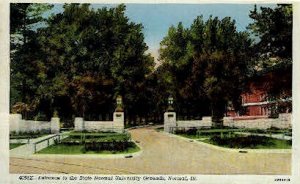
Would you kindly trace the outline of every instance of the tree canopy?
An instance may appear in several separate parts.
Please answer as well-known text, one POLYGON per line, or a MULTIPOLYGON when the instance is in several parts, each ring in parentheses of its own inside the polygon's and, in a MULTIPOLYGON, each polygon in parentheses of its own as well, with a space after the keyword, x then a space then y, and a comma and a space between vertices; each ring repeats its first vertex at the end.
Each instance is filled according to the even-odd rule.
MULTIPOLYGON (((117 95, 123 95, 125 109, 129 111, 137 111, 144 108, 142 103, 137 103, 143 99, 144 89, 143 85, 146 75, 151 72, 154 65, 153 58, 145 53, 147 49, 142 31, 143 25, 130 22, 124 13, 125 9, 125 5, 120 5, 115 8, 104 8, 95 10, 90 8, 88 4, 64 4, 64 12, 51 16, 47 21, 47 26, 37 30, 37 34, 34 40, 35 47, 28 47, 37 50, 29 52, 30 56, 26 62, 27 69, 32 65, 31 76, 26 76, 26 79, 33 81, 29 84, 20 84, 23 86, 35 86, 30 96, 34 98, 27 101, 22 100, 25 104, 29 101, 37 101, 38 104, 35 109, 39 111, 48 111, 43 113, 50 118, 55 110, 62 116, 68 117, 77 116, 83 116, 88 119, 101 119, 101 117, 107 119, 107 114, 111 114, 114 110, 115 106, 114 102, 117 95)), ((24 56, 20 59, 24 60, 24 56)), ((18 68, 18 72, 22 71, 18 68)))
MULTIPOLYGON (((154 70, 154 60, 150 54, 146 54, 148 48, 144 40, 143 25, 131 21, 125 14, 126 6, 122 4, 112 8, 93 9, 89 4, 64 4, 62 12, 44 18, 44 13, 53 7, 48 4, 16 4, 12 3, 11 8, 11 112, 19 112, 29 119, 48 119, 55 114, 62 118, 65 126, 70 126, 75 116, 81 116, 88 120, 109 120, 115 108, 115 99, 120 94, 123 98, 126 122, 132 124, 141 123, 143 119, 147 121, 162 122, 163 112, 167 110, 167 99, 171 94, 175 99, 174 108, 180 118, 198 118, 211 115, 216 126, 222 125, 222 121, 227 105, 232 104, 238 111, 241 107, 241 93, 245 91, 247 79, 252 76, 259 62, 263 60, 263 67, 267 68, 265 61, 271 61, 273 57, 291 61, 292 51, 292 5, 279 5, 274 8, 267 8, 261 7, 260 11, 255 7, 249 16, 254 20, 248 27, 248 31, 237 31, 236 22, 229 17, 221 18, 211 16, 205 21, 202 16, 196 17, 191 25, 186 28, 181 22, 170 27, 167 34, 160 43, 159 59, 162 64, 154 70), (254 41, 253 34, 257 37, 254 41)), ((290 88, 291 74, 281 84, 286 88, 290 88)), ((277 89, 275 84, 269 89, 277 89)), ((282 93, 278 90, 272 90, 276 93, 282 93)))
POLYGON ((174 87, 178 93, 174 96, 183 102, 189 101, 189 107, 193 103, 212 107, 213 120, 217 122, 222 118, 225 111, 225 105, 230 101, 238 103, 240 94, 243 88, 243 82, 247 73, 247 51, 250 46, 251 42, 246 32, 239 32, 236 30, 235 21, 228 17, 221 19, 210 17, 207 21, 203 21, 203 17, 199 16, 194 21, 190 28, 184 29, 181 22, 177 27, 170 26, 168 34, 161 43, 161 59, 170 64, 173 77, 174 87))
POLYGON ((258 11, 256 5, 254 6, 254 10, 250 11, 249 17, 253 19, 253 23, 249 24, 248 29, 259 38, 258 42, 255 45, 255 54, 261 57, 273 57, 288 58, 292 58, 292 33, 293 17, 292 4, 279 4, 274 8, 266 7, 262 7, 258 11))
POLYGON ((292 81, 292 37, 293 13, 292 4, 279 4, 274 8, 262 7, 258 10, 256 5, 249 15, 253 19, 253 23, 248 26, 248 30, 258 38, 252 47, 253 62, 252 64, 253 76, 260 75, 263 73, 268 73, 272 76, 273 80, 266 82, 265 89, 268 94, 268 98, 286 98, 287 96, 291 97, 292 81))

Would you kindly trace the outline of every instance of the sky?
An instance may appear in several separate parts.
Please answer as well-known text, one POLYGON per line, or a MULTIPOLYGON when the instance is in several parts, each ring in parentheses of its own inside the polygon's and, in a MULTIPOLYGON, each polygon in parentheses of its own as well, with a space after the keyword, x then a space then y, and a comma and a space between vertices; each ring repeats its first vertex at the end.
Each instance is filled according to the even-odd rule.
MULTIPOLYGON (((168 29, 171 25, 176 25, 181 21, 185 27, 189 27, 197 16, 203 15, 205 21, 210 15, 219 17, 221 19, 227 16, 231 17, 232 19, 236 20, 236 26, 238 31, 245 31, 248 24, 253 21, 249 18, 249 11, 254 9, 254 4, 126 4, 126 16, 132 21, 136 23, 141 23, 144 27, 143 33, 145 37, 145 41, 149 48, 148 52, 150 52, 154 57, 157 61, 158 54, 159 44, 162 39, 167 35, 168 29)), ((118 4, 90 4, 95 9, 100 8, 105 6, 110 7, 114 7, 118 4)), ((62 4, 55 4, 54 8, 53 8, 51 13, 57 13, 63 11, 62 4)), ((273 7, 277 6, 274 4, 264 4, 261 6, 273 7)))

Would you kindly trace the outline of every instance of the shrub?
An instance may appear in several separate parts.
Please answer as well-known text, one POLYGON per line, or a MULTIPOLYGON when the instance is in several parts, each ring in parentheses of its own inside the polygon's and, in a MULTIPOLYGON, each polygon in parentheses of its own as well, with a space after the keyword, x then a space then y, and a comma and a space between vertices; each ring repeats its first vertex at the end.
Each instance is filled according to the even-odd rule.
POLYGON ((268 137, 256 136, 251 136, 253 135, 248 136, 230 137, 226 136, 222 137, 218 135, 216 135, 211 138, 211 141, 219 145, 227 146, 231 148, 244 148, 248 147, 252 148, 258 145, 271 145, 273 144, 268 137))
POLYGON ((73 132, 66 138, 61 141, 62 144, 69 145, 84 145, 85 152, 86 151, 100 151, 104 150, 113 151, 123 151, 127 149, 130 144, 131 146, 130 141, 131 137, 129 133, 83 133, 73 132))
POLYGON ((189 129, 185 132, 189 135, 196 135, 197 133, 197 129, 195 128, 190 128, 192 129, 189 129))
POLYGON ((105 142, 101 142, 93 141, 91 142, 87 142, 83 145, 85 145, 85 150, 88 151, 101 151, 105 150, 110 151, 123 151, 127 149, 132 146, 131 142, 123 141, 119 141, 105 142))
POLYGON ((197 129, 195 128, 191 128, 187 129, 177 129, 175 130, 175 134, 183 134, 192 135, 196 135, 197 133, 197 129))

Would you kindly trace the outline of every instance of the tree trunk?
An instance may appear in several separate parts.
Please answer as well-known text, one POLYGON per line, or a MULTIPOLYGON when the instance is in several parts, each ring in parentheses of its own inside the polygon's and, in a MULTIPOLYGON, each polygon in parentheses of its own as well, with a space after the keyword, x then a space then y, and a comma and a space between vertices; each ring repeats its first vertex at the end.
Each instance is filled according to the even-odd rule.
POLYGON ((223 126, 223 119, 225 110, 224 105, 226 104, 222 101, 216 101, 218 102, 213 102, 212 105, 212 127, 217 128, 222 128, 223 126))

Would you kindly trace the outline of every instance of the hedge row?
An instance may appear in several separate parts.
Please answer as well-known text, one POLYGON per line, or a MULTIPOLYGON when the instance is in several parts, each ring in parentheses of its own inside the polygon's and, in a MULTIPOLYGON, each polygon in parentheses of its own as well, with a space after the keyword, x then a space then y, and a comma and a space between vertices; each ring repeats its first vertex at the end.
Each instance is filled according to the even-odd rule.
POLYGON ((52 132, 49 130, 36 130, 38 131, 34 131, 18 132, 18 133, 15 131, 10 132, 10 139, 20 139, 35 138, 45 135, 49 134, 52 132))
POLYGON ((120 140, 125 140, 123 139, 129 140, 131 137, 129 133, 70 133, 69 135, 69 139, 80 140, 97 139, 105 141, 120 140))
POLYGON ((91 142, 87 143, 87 141, 84 145, 84 150, 87 151, 104 151, 102 150, 111 151, 122 151, 126 150, 130 147, 134 147, 135 146, 133 142, 121 141, 118 142, 114 141, 112 142, 91 142))

